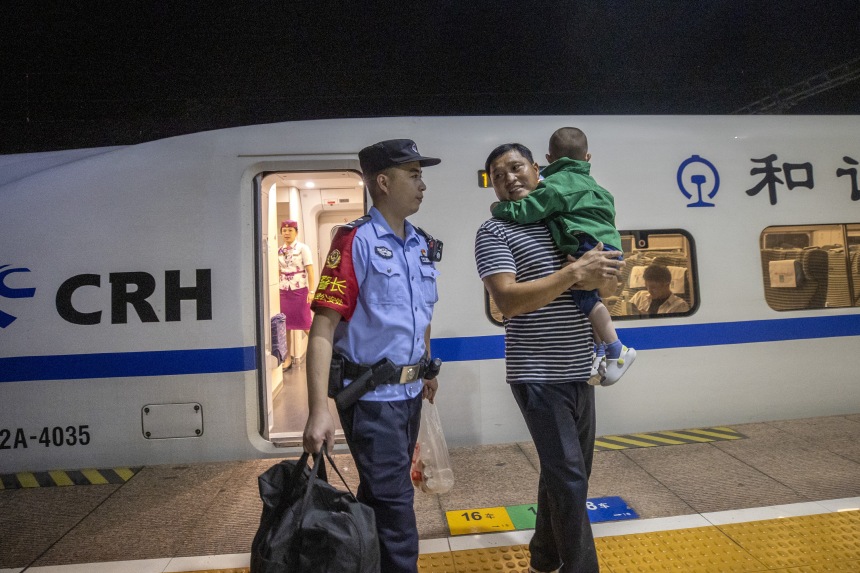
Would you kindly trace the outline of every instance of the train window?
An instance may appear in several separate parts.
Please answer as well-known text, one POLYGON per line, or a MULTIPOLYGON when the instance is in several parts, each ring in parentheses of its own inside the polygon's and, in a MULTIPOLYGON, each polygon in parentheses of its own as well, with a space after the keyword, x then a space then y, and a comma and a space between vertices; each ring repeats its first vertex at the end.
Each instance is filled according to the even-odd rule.
POLYGON ((768 227, 761 234, 760 247, 765 300, 772 309, 780 311, 860 306, 860 224, 805 225, 768 227))
MULTIPOLYGON (((677 317, 692 314, 698 306, 698 286, 694 242, 688 232, 681 230, 620 231, 626 265, 614 291, 603 299, 614 320, 624 320, 677 317)), ((503 316, 490 296, 485 293, 485 308, 490 322, 502 326, 503 316)))

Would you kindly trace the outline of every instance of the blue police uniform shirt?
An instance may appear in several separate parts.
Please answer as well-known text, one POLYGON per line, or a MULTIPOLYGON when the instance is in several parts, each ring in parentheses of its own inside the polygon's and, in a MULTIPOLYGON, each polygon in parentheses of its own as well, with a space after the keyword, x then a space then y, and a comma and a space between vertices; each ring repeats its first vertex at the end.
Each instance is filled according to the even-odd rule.
MULTIPOLYGON (((409 222, 405 221, 405 240, 401 240, 392 230, 379 211, 374 207, 369 210, 371 221, 357 228, 352 243, 352 262, 358 286, 358 297, 350 321, 342 320, 335 329, 334 348, 350 360, 360 364, 373 364, 386 357, 399 366, 418 363, 425 352, 425 332, 430 324, 434 305, 438 299, 436 283, 438 272, 430 258, 426 241, 409 222)), ((361 399, 375 401, 396 401, 415 397, 421 393, 424 381, 418 380, 407 384, 384 384, 365 394, 361 399)))

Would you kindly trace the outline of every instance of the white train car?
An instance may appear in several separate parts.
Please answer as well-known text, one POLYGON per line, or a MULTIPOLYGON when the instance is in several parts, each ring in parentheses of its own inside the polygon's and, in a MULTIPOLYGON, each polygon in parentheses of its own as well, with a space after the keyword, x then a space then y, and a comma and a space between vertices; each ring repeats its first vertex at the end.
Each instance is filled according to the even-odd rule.
MULTIPOLYGON (((332 227, 363 214, 369 206, 358 172, 357 151, 370 143, 389 138, 414 138, 423 153, 443 158, 441 165, 425 169, 426 199, 412 220, 445 243, 433 331, 433 352, 444 359, 438 403, 450 446, 528 440, 527 431, 504 379, 503 334, 474 267, 474 235, 495 196, 480 174, 487 154, 498 144, 515 141, 528 145, 542 165, 548 137, 558 126, 575 125, 588 133, 594 177, 614 194, 629 266, 616 296, 609 300, 623 341, 640 349, 637 363, 617 386, 597 389, 599 435, 860 412, 856 360, 860 330, 860 189, 860 116, 588 117, 435 117, 309 121, 244 127, 182 136, 133 146, 0 157, 0 472, 138 465, 287 455, 304 427, 306 400, 301 384, 287 383, 271 351, 270 319, 278 310, 276 263, 279 218, 298 219, 302 239, 323 263, 332 227), (661 316, 630 316, 629 296, 642 288, 641 269, 650 263, 673 267, 673 290, 691 305, 690 313, 661 316)), ((304 334, 296 334, 293 343, 300 363, 304 334)))

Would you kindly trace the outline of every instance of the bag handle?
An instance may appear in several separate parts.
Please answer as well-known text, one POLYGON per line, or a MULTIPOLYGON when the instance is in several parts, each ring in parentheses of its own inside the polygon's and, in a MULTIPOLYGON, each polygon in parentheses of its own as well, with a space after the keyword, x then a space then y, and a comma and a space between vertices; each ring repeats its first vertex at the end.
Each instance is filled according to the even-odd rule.
MULTIPOLYGON (((290 474, 289 481, 290 485, 294 488, 296 487, 297 481, 303 471, 308 465, 309 453, 304 452, 298 461, 290 474)), ((281 495, 278 504, 275 509, 271 512, 270 521, 284 512, 289 504, 289 495, 281 495)))
MULTIPOLYGON (((355 496, 342 476, 327 449, 325 443, 323 443, 321 450, 314 454, 314 464, 307 485, 302 505, 301 514, 303 518, 310 503, 311 493, 314 484, 318 478, 318 473, 322 474, 321 479, 327 482, 324 458, 329 460, 328 461, 339 477, 350 495, 355 499, 355 496)), ((301 458, 307 462, 308 453, 306 451, 301 458)))
MULTIPOLYGON (((327 451, 325 444, 323 444, 322 449, 322 453, 324 453, 326 458, 328 459, 329 463, 336 473, 346 488, 349 493, 354 497, 355 496, 349 487, 346 481, 341 474, 331 456, 327 451)), ((325 467, 323 466, 321 471, 325 472, 325 467)))

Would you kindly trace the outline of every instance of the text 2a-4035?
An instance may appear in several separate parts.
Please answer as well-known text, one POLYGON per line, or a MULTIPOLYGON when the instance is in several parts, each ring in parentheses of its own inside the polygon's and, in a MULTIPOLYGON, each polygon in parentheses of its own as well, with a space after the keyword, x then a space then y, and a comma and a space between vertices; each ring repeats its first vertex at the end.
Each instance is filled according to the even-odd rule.
POLYGON ((22 428, 0 428, 0 450, 23 449, 40 445, 46 447, 81 446, 87 446, 91 440, 89 425, 70 426, 64 426, 44 427, 31 434, 22 428))

